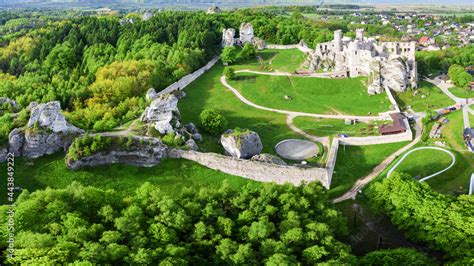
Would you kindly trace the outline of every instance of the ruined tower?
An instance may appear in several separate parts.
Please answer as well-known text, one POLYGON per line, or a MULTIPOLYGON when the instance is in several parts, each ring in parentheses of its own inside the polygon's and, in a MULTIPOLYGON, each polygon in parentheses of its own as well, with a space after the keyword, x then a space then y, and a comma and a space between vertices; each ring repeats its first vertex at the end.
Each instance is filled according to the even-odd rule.
POLYGON ((334 47, 336 52, 341 52, 343 49, 342 36, 342 32, 341 30, 337 30, 335 31, 334 32, 334 47))
POLYGON ((361 41, 361 42, 364 41, 364 29, 356 29, 356 40, 361 41))

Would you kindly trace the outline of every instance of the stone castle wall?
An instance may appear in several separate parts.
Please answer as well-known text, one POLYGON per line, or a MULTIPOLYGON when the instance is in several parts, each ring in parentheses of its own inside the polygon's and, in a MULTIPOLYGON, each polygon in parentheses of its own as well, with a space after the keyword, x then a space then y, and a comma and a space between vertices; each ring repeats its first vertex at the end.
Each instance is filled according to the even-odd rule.
POLYGON ((194 72, 183 77, 181 79, 165 88, 165 89, 157 93, 157 96, 161 95, 184 89, 187 86, 194 81, 211 68, 220 60, 220 56, 219 56, 212 59, 204 66, 194 72))
POLYGON ((329 187, 331 183, 334 170, 336 163, 339 145, 340 145, 338 139, 334 139, 329 149, 328 157, 326 165, 326 168, 328 180, 328 187, 329 187))
POLYGON ((174 149, 169 151, 169 158, 181 158, 193 161, 209 168, 229 174, 238 176, 260 182, 274 182, 278 184, 290 183, 296 185, 309 182, 318 181, 322 183, 327 188, 329 188, 328 175, 328 171, 323 168, 310 167, 306 168, 295 166, 288 166, 272 164, 257 161, 253 161, 235 158, 214 153, 205 153, 187 150, 178 150, 174 149))

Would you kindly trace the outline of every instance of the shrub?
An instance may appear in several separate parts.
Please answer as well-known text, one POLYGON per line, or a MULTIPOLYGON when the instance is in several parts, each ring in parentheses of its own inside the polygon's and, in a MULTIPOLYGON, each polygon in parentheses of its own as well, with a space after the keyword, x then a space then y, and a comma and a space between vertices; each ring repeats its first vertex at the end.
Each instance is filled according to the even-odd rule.
POLYGON ((227 79, 232 80, 234 80, 236 78, 235 71, 233 68, 229 68, 227 66, 224 70, 224 75, 225 75, 227 79))
POLYGON ((250 43, 246 43, 243 48, 239 54, 238 59, 241 60, 247 60, 253 58, 251 57, 255 57, 256 53, 255 47, 251 44, 250 43))
POLYGON ((230 64, 234 63, 237 59, 238 55, 237 48, 233 46, 227 46, 222 50, 221 57, 222 62, 229 64, 230 64))
POLYGON ((217 135, 224 131, 224 130, 227 126, 228 122, 226 118, 221 114, 217 111, 213 109, 204 109, 200 114, 200 120, 204 130, 210 134, 215 135, 217 135))

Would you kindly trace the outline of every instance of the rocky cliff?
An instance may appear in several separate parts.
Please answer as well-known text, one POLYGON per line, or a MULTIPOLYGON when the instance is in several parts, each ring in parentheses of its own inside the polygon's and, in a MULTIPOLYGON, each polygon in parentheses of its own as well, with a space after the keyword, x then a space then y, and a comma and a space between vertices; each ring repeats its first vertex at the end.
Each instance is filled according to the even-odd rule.
POLYGON ((67 149, 75 137, 83 133, 84 131, 68 123, 61 111, 60 103, 58 101, 40 104, 30 104, 31 114, 28 122, 25 128, 18 128, 9 133, 9 139, 8 150, 18 156, 24 156, 30 158, 34 158, 53 153, 58 151, 67 149))
POLYGON ((87 156, 82 156, 76 159, 71 158, 69 151, 66 157, 66 164, 68 168, 74 170, 87 167, 102 165, 119 164, 117 163, 138 166, 152 167, 159 164, 162 158, 166 158, 168 155, 168 147, 161 142, 161 140, 155 138, 141 137, 133 137, 133 144, 127 147, 122 145, 113 145, 107 148, 107 150, 91 154, 87 156))

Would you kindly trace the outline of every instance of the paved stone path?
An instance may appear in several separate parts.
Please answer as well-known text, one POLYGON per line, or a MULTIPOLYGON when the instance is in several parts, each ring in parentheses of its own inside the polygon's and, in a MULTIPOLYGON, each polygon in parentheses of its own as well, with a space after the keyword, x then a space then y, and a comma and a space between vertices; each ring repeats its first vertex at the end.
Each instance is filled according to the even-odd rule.
POLYGON ((463 101, 465 101, 465 99, 456 96, 449 91, 449 89, 453 87, 453 85, 445 82, 438 76, 433 79, 426 78, 425 80, 435 85, 441 89, 443 93, 447 95, 450 98, 457 103, 459 103, 463 101))

